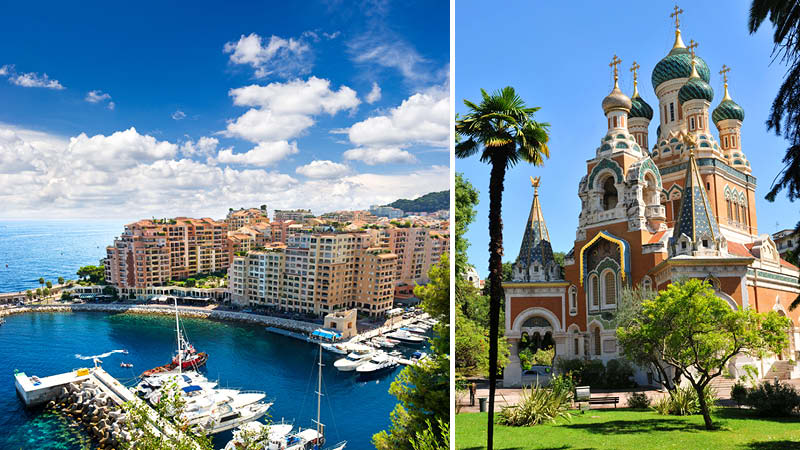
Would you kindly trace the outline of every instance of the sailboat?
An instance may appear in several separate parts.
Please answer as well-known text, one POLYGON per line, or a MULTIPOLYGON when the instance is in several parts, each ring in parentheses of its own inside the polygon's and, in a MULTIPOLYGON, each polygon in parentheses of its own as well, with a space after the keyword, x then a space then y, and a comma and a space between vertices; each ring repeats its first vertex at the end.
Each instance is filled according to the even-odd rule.
POLYGON ((181 331, 176 297, 175 302, 175 313, 177 341, 177 352, 170 363, 146 371, 141 374, 141 377, 147 377, 153 375, 172 371, 178 369, 178 373, 184 370, 195 370, 206 363, 208 356, 206 352, 197 352, 193 346, 187 341, 181 331))

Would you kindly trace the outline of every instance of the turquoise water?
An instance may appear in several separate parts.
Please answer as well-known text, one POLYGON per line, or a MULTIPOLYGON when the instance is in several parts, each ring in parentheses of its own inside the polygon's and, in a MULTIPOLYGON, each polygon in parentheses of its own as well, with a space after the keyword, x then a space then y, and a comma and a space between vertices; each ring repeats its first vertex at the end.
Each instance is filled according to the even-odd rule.
MULTIPOLYGON (((116 349, 128 349, 129 355, 114 354, 104 360, 104 369, 125 383, 132 383, 137 375, 145 370, 165 363, 171 358, 174 348, 174 321, 166 316, 77 312, 73 313, 41 313, 10 316, 0 328, 0 449, 62 449, 67 450, 87 448, 89 442, 80 428, 55 414, 26 410, 15 394, 13 374, 15 368, 30 375, 47 376, 84 366, 85 362, 75 358, 74 354, 93 355, 116 349), (133 362, 134 368, 120 368, 120 362, 133 362)), ((220 386, 265 391, 275 402, 270 411, 273 420, 284 418, 307 428, 316 414, 316 345, 286 337, 270 334, 261 327, 198 319, 182 319, 188 337, 198 350, 210 354, 204 371, 208 377, 219 381, 220 386)), ((397 400, 387 390, 400 369, 378 378, 362 380, 353 374, 342 374, 331 366, 336 356, 325 351, 323 375, 325 396, 322 405, 322 422, 326 424, 329 443, 348 440, 347 450, 372 450, 371 435, 390 426, 390 414, 397 400)), ((230 431, 215 436, 215 448, 222 448, 230 438, 230 431)))
POLYGON ((77 279, 76 272, 80 266, 98 264, 100 259, 106 256, 105 247, 113 243, 113 239, 123 231, 124 222, 112 220, 79 221, 75 220, 22 221, 0 221, 0 292, 13 292, 40 287, 38 280, 41 276, 54 283, 59 276, 69 279, 77 279))

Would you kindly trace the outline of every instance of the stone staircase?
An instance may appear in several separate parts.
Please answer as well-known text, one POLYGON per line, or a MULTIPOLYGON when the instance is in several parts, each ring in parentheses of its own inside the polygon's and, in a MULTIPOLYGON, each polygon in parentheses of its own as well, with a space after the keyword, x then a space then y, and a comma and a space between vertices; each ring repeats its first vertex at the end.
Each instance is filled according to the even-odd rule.
POLYGON ((724 378, 720 376, 713 379, 709 384, 716 393, 717 398, 721 400, 726 400, 731 398, 731 390, 736 381, 735 379, 724 378))
POLYGON ((768 380, 772 380, 777 377, 780 380, 786 380, 794 378, 800 378, 800 365, 796 364, 792 364, 786 360, 777 360, 772 366, 767 373, 764 379, 768 380))

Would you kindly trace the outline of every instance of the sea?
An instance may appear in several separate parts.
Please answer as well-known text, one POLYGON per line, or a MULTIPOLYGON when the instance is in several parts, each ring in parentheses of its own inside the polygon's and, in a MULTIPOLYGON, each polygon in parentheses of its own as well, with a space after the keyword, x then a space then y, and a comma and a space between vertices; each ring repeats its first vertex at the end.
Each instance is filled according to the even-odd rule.
POLYGON ((37 280, 41 277, 56 284, 58 277, 77 279, 76 271, 82 266, 99 264, 100 260, 106 256, 106 247, 112 244, 115 237, 120 235, 124 229, 125 221, 113 220, 18 220, 0 220, 0 292, 14 292, 41 287, 37 280))
MULTIPOLYGON (((141 371, 167 363, 173 355, 175 343, 174 320, 171 316, 150 316, 120 313, 75 312, 71 313, 31 313, 9 316, 0 328, 0 449, 48 449, 73 450, 94 448, 85 431, 62 415, 41 409, 26 409, 16 395, 13 379, 15 370, 43 377, 86 366, 87 361, 76 358, 76 354, 88 356, 119 349, 128 350, 128 355, 117 353, 103 359, 103 368, 125 384, 132 385, 141 371), (132 368, 119 367, 122 362, 134 364, 132 368)), ((272 421, 290 420, 297 426, 312 427, 317 411, 317 362, 319 347, 315 344, 268 332, 260 326, 201 319, 181 319, 188 338, 198 350, 209 353, 209 359, 203 371, 208 378, 218 381, 220 387, 264 391, 274 404, 268 412, 272 421)), ((400 368, 377 377, 361 378, 353 372, 339 372, 332 366, 338 355, 323 351, 323 391, 321 419, 325 426, 329 446, 346 439, 348 450, 375 449, 371 442, 372 435, 391 426, 390 414, 397 401, 388 391, 400 368)), ((230 430, 213 436, 214 447, 221 450, 232 437, 230 430)))

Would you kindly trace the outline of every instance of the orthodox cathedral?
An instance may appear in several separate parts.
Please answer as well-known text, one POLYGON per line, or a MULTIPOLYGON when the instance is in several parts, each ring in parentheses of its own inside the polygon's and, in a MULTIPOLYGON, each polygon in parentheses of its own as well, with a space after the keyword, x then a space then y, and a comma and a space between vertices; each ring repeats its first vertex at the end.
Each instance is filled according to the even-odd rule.
MULTIPOLYGON (((581 207, 574 245, 566 256, 563 274, 554 256, 539 197, 540 179, 532 179, 534 192, 530 213, 511 280, 505 283, 505 335, 511 347, 510 360, 504 371, 504 386, 516 386, 528 382, 518 356, 520 342, 525 334, 531 342, 554 345, 556 358, 586 358, 606 361, 622 357, 615 335, 615 314, 622 288, 635 286, 660 291, 673 281, 686 277, 707 280, 731 308, 755 308, 757 312, 774 311, 792 318, 789 349, 777 357, 757 361, 741 355, 727 367, 737 377, 746 363, 757 366, 762 377, 800 378, 800 366, 789 360, 800 361, 800 309, 790 312, 787 307, 799 295, 798 268, 781 259, 771 236, 758 233, 755 205, 756 181, 739 140, 745 111, 728 94, 727 66, 722 66, 724 93, 720 102, 712 108, 714 97, 708 64, 695 53, 697 43, 683 44, 677 16, 684 11, 675 9, 675 42, 668 54, 655 65, 651 78, 658 104, 653 107, 638 93, 637 64, 632 65, 634 88, 630 97, 618 88, 618 57, 612 59, 615 87, 601 102, 608 129, 586 166, 586 174, 577 186, 581 207), (659 122, 654 141, 650 143, 648 127, 656 114, 659 122), (712 123, 719 137, 712 135, 712 123)), ((641 367, 635 376, 638 384, 653 384, 654 374, 641 367)))

